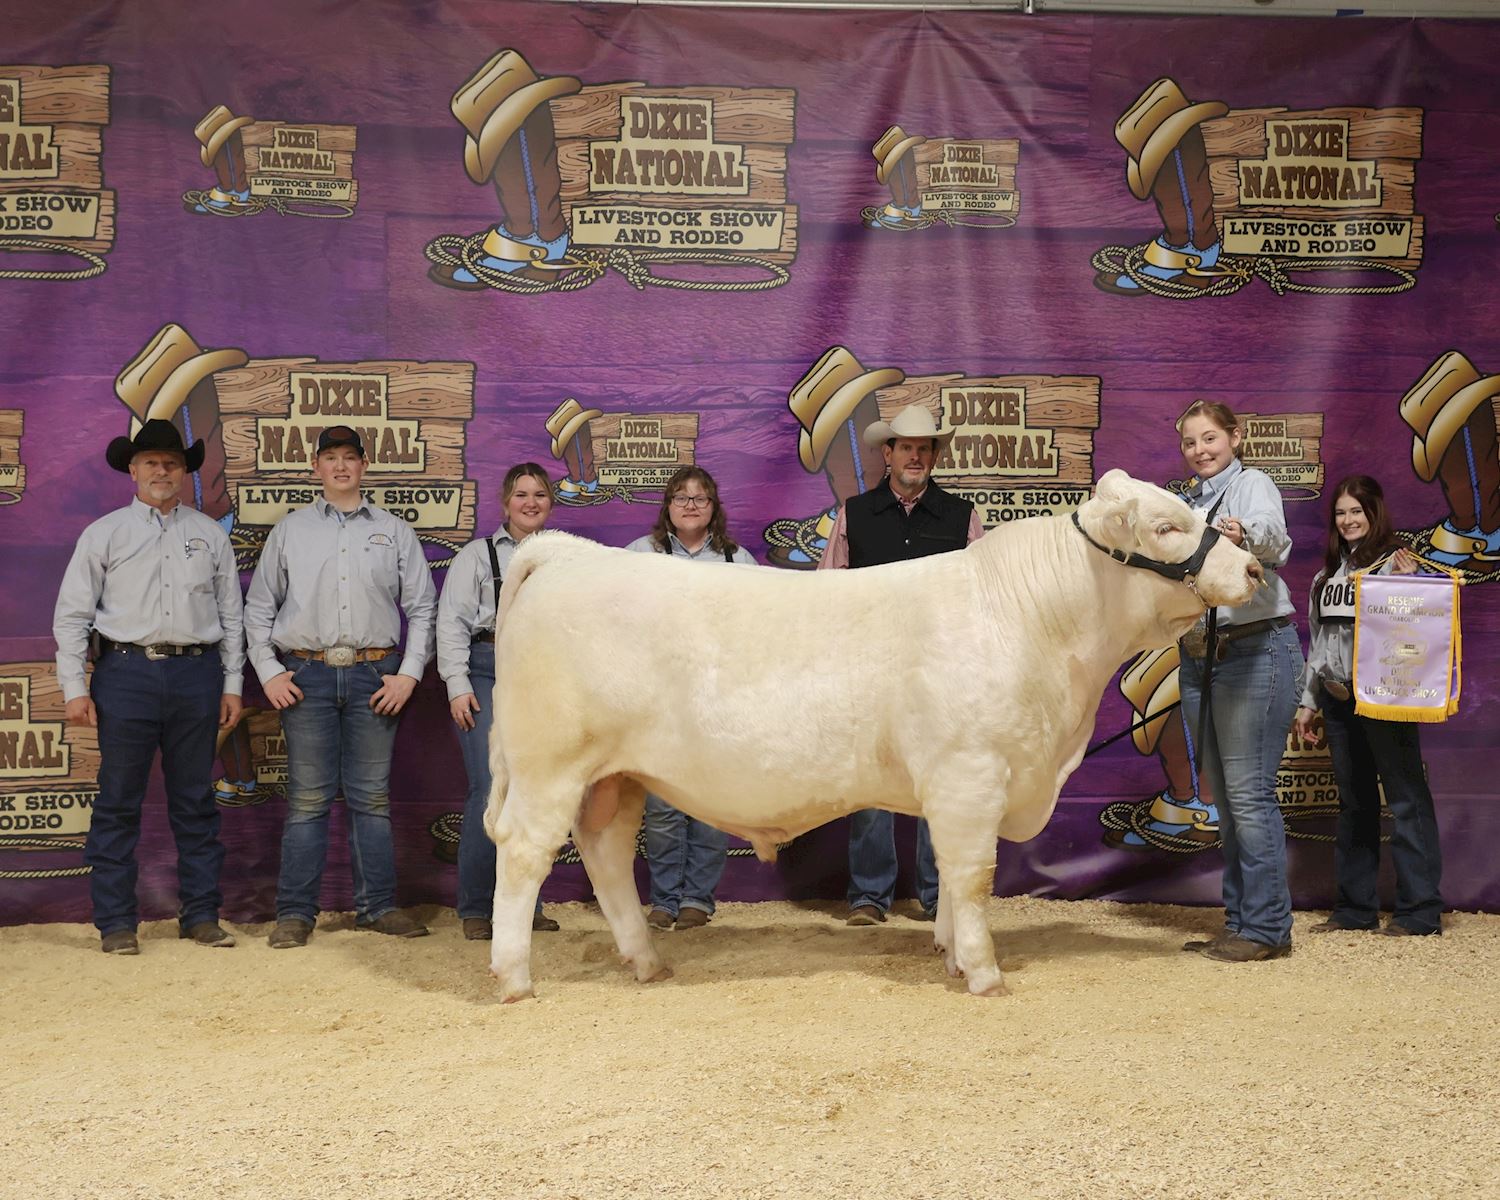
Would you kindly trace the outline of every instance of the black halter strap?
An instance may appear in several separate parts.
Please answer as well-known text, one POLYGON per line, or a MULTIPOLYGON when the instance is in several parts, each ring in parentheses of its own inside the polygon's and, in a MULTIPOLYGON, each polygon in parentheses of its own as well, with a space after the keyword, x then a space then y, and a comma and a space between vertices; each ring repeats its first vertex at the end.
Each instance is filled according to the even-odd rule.
POLYGON ((1193 555, 1187 560, 1170 563, 1108 547, 1095 540, 1082 526, 1076 509, 1071 514, 1072 522, 1089 544, 1126 566, 1146 569, 1177 582, 1183 582, 1199 574, 1210 551, 1222 534, 1211 525, 1207 526, 1193 555))

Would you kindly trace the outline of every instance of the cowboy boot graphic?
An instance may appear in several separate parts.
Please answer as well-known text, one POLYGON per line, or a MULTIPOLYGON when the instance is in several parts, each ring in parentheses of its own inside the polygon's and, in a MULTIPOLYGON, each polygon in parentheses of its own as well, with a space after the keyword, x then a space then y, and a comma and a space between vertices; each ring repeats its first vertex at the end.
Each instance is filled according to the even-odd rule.
POLYGON ((132 413, 131 436, 149 419, 170 420, 181 432, 186 446, 201 438, 205 445, 205 458, 200 470, 185 477, 180 498, 232 531, 234 516, 226 475, 227 464, 217 391, 212 376, 216 371, 245 365, 249 357, 240 349, 203 350, 181 326, 169 323, 124 367, 115 382, 116 395, 132 413))
MULTIPOLYGON (((1146 246, 1141 274, 1192 286, 1207 286, 1220 256, 1220 243, 1213 203, 1214 198, 1201 124, 1229 112, 1222 102, 1190 103, 1174 80, 1164 77, 1149 87, 1115 125, 1115 138, 1127 152, 1127 184, 1137 200, 1153 199, 1162 222, 1162 232, 1146 246)), ((1097 287, 1112 294, 1139 295, 1142 287, 1127 274, 1099 273, 1094 280, 1097 287)))
POLYGON ((835 345, 814 364, 789 394, 788 407, 801 425, 798 437, 799 460, 806 472, 825 473, 833 496, 833 504, 821 513, 800 520, 782 519, 768 529, 776 532, 767 557, 774 565, 796 569, 815 569, 834 527, 841 503, 878 485, 885 474, 881 455, 867 451, 860 432, 880 417, 874 393, 904 381, 904 372, 895 368, 867 371, 847 348, 835 345))
POLYGON ((546 421, 545 428, 551 436, 551 454, 564 463, 566 475, 556 483, 556 495, 564 502, 580 500, 583 496, 595 494, 599 487, 589 421, 603 415, 599 409, 583 409, 574 398, 566 398, 546 421))
POLYGON ((876 177, 878 182, 888 185, 893 200, 864 221, 868 228, 907 229, 922 224, 921 203, 914 159, 911 151, 927 141, 923 136, 908 136, 899 125, 892 125, 872 147, 872 154, 877 163, 876 177))
POLYGON ((1106 826, 1105 843, 1116 848, 1141 849, 1155 848, 1194 851, 1210 847, 1218 842, 1218 814, 1205 780, 1197 779, 1186 727, 1179 710, 1178 649, 1172 646, 1142 654, 1123 674, 1118 688, 1132 706, 1132 725, 1154 716, 1132 731, 1132 740, 1139 754, 1159 756, 1167 785, 1151 799, 1144 815, 1132 811, 1136 806, 1128 802, 1108 806, 1100 819, 1106 826), (1138 826, 1148 831, 1149 841, 1138 830, 1138 826))
POLYGON ((188 211, 203 214, 243 210, 250 207, 250 193, 245 153, 241 133, 244 127, 254 124, 254 118, 247 116, 235 117, 227 107, 219 105, 206 114, 193 130, 200 146, 200 162, 215 171, 217 184, 201 202, 184 206, 188 211))
POLYGON ((1500 570, 1500 446, 1497 442, 1495 397, 1500 394, 1500 375, 1483 376, 1464 355, 1454 349, 1442 355, 1401 400, 1400 415, 1414 431, 1412 456, 1415 473, 1425 481, 1439 480, 1449 507, 1449 516, 1432 531, 1430 557, 1437 562, 1485 573, 1500 570))
MULTIPOLYGON (((479 263, 487 270, 538 279, 551 277, 544 264, 560 264, 568 253, 569 235, 561 204, 561 180, 550 100, 581 91, 581 80, 566 76, 539 78, 519 52, 506 48, 493 57, 453 97, 450 110, 467 132, 465 143, 465 171, 474 184, 492 181, 505 219, 486 234, 479 263)), ((428 273, 436 283, 461 290, 483 290, 488 286, 464 267, 434 265, 428 273)))

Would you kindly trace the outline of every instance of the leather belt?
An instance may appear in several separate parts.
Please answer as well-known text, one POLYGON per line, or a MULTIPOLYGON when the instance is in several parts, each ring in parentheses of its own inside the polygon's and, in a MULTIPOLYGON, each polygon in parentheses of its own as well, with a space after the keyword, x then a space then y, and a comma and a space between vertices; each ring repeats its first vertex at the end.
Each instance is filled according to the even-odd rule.
POLYGON ((288 654, 305 659, 319 661, 335 667, 343 667, 366 662, 377 661, 394 652, 394 647, 357 648, 349 646, 340 645, 321 650, 312 650, 294 649, 287 651, 288 654))
POLYGON ((143 644, 119 642, 101 635, 100 640, 101 649, 105 651, 136 652, 144 654, 149 660, 157 661, 172 657, 197 657, 218 649, 218 643, 205 644, 177 645, 166 643, 143 644))
POLYGON ((1292 623, 1289 616, 1282 616, 1252 622, 1221 627, 1218 631, 1218 636, 1221 641, 1230 642, 1284 627, 1292 623))
POLYGON ((471 638, 471 644, 475 644, 484 643, 493 644, 496 639, 495 630, 485 630, 473 634, 471 638))
MULTIPOLYGON (((1284 627, 1292 624, 1289 615, 1246 623, 1216 629, 1215 661, 1222 662, 1227 654, 1228 647, 1231 642, 1284 627)), ((1181 640, 1184 651, 1195 660, 1206 657, 1208 647, 1205 640, 1201 650, 1190 641, 1193 630, 1181 640)), ((1201 631, 1201 626, 1194 629, 1201 631)))

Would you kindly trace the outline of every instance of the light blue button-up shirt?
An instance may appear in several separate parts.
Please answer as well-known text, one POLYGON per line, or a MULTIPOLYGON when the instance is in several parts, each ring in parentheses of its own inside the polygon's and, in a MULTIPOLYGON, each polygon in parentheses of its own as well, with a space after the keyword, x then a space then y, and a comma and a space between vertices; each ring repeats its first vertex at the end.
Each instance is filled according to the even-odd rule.
POLYGON ((436 645, 439 672, 446 684, 450 700, 474 691, 468 671, 473 634, 495 629, 496 600, 487 541, 493 542, 502 577, 517 549, 517 542, 503 527, 488 539, 478 539, 461 548, 448 569, 438 606, 436 645))
POLYGON ((417 536, 403 520, 364 499, 351 513, 343 514, 321 496, 308 505, 285 516, 270 532, 246 597, 244 614, 249 658, 263 684, 286 670, 277 654, 293 650, 323 651, 340 644, 357 648, 394 647, 400 640, 400 616, 404 612, 409 626, 400 672, 419 680, 432 654, 437 601, 431 574, 417 536))
POLYGON ((1241 524, 1244 549, 1258 559, 1265 573, 1266 586, 1258 589, 1250 601, 1238 607, 1219 606, 1218 627, 1245 624, 1293 613, 1289 591, 1278 573, 1289 559, 1292 542, 1287 530, 1281 494, 1269 476, 1234 459, 1225 469, 1191 489, 1185 498, 1194 510, 1205 515, 1218 503, 1215 521, 1231 516, 1241 524))
POLYGON ((66 702, 87 694, 85 667, 90 629, 116 642, 143 644, 218 644, 225 676, 224 694, 240 695, 245 653, 239 578, 229 537, 218 523, 180 502, 165 515, 139 499, 90 524, 81 535, 60 586, 54 613, 57 673, 66 702))
MULTIPOLYGON (((668 539, 671 555, 693 561, 726 563, 723 552, 714 549, 710 540, 706 539, 697 551, 689 550, 674 533, 669 532, 668 539)), ((631 551, 660 553, 652 536, 648 534, 629 543, 624 549, 631 551)), ((736 549, 730 561, 741 565, 757 565, 753 556, 742 546, 736 549)))

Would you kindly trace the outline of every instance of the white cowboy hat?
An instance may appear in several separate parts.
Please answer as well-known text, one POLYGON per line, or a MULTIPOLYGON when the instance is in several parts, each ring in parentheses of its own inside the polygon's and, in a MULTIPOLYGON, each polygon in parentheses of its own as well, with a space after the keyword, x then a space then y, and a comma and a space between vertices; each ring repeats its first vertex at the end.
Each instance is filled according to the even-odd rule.
POLYGON ((866 428, 863 435, 866 445, 873 448, 893 439, 902 438, 918 439, 929 438, 936 440, 940 452, 945 449, 955 432, 952 428, 944 429, 939 428, 930 410, 922 404, 913 404, 902 409, 889 421, 877 421, 866 428))

